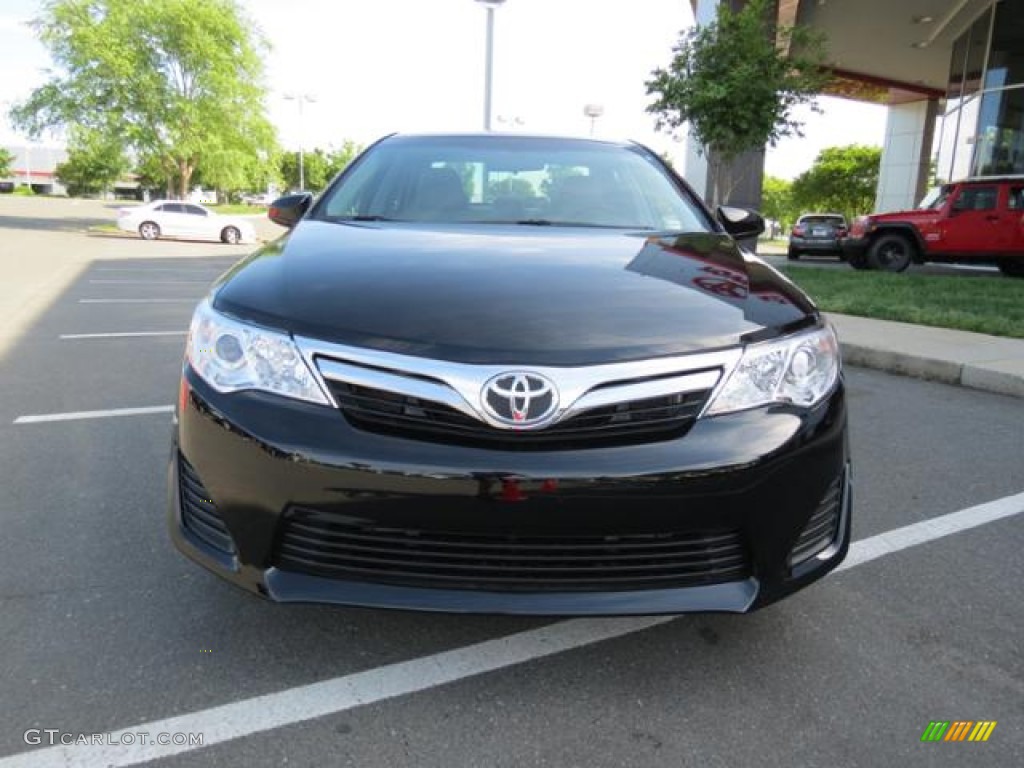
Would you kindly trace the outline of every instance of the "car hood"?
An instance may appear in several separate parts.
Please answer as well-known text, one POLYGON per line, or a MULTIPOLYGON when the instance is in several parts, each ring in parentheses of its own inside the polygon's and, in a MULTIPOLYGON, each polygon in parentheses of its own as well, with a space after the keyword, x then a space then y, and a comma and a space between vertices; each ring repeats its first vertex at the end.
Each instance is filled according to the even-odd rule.
POLYGON ((872 213, 869 218, 874 221, 883 220, 921 220, 935 218, 939 215, 939 211, 928 209, 913 209, 909 210, 895 211, 881 213, 872 213))
POLYGON ((439 227, 408 224, 341 224, 306 219, 286 235, 238 264, 216 286, 214 308, 248 321, 331 342, 469 363, 555 365, 582 365, 717 349, 772 336, 813 321, 818 312, 803 293, 764 262, 743 254, 729 237, 713 233, 654 235, 595 229, 488 225, 439 227))

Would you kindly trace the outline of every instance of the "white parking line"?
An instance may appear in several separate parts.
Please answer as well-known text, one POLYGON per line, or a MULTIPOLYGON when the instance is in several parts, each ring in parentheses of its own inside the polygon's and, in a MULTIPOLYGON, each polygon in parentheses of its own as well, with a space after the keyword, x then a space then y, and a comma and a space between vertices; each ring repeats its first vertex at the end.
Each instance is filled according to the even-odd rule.
POLYGON ((67 340, 114 338, 150 337, 167 336, 183 336, 187 335, 187 331, 147 331, 143 332, 122 332, 100 333, 72 334, 61 334, 58 339, 67 340))
POLYGON ((15 419, 13 424, 25 424, 96 419, 115 417, 167 413, 173 413, 174 405, 155 406, 78 412, 71 412, 21 416, 15 419))
POLYGON ((85 304, 134 304, 157 303, 185 303, 196 304, 201 300, 201 298, 169 298, 117 299, 80 299, 78 303, 85 304))
POLYGON ((171 268, 147 267, 135 267, 109 268, 98 267, 91 270, 94 272, 112 272, 116 273, 129 272, 180 272, 203 271, 222 271, 230 267, 235 262, 227 261, 221 266, 211 264, 199 265, 195 266, 191 265, 186 265, 171 268))
MULTIPOLYGON (((205 747, 424 690, 633 633, 672 621, 675 616, 605 619, 574 619, 420 658, 247 699, 167 719, 150 722, 108 733, 102 745, 53 746, 0 759, 0 768, 22 768, 128 766, 202 748, 196 745, 140 743, 139 732, 147 732, 154 741, 158 733, 203 733, 205 747)), ((896 529, 853 543, 844 569, 855 567, 891 553, 1024 512, 1024 493, 896 529)))
POLYGON ((209 285, 209 281, 195 280, 196 281, 184 280, 152 280, 90 279, 88 284, 123 284, 159 286, 160 285, 209 285))

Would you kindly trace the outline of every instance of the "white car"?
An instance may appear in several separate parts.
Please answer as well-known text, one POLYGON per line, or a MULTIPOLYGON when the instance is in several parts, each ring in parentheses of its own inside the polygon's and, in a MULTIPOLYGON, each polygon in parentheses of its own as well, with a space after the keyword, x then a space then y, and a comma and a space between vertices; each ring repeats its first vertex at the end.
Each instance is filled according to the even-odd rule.
POLYGON ((152 240, 162 237, 178 237, 188 239, 211 239, 230 244, 256 242, 255 230, 251 222, 243 217, 220 215, 197 203, 159 200, 140 206, 119 209, 117 228, 129 232, 137 232, 143 239, 152 240))

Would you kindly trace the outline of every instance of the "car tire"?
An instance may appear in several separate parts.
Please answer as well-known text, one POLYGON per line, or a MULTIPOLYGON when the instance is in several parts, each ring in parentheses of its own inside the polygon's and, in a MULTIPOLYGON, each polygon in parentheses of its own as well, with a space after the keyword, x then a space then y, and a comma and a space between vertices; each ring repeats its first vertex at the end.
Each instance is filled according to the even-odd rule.
POLYGON ((241 233, 236 227, 230 226, 222 229, 221 238, 222 242, 233 245, 238 244, 241 240, 241 233))
POLYGON ((906 270, 913 260, 916 249, 912 241, 903 234, 889 233, 878 236, 870 247, 867 256, 869 266, 873 269, 882 271, 899 272, 906 270))
POLYGON ((998 263, 998 267, 1003 274, 1010 277, 1024 277, 1024 260, 1003 260, 998 263))
POLYGON ((155 222, 149 221, 145 221, 139 225, 138 231, 141 238, 145 240, 154 240, 159 238, 161 233, 160 228, 155 222))
POLYGON ((800 252, 794 248, 790 247, 787 252, 787 259, 795 261, 795 260, 799 260, 800 256, 800 252))

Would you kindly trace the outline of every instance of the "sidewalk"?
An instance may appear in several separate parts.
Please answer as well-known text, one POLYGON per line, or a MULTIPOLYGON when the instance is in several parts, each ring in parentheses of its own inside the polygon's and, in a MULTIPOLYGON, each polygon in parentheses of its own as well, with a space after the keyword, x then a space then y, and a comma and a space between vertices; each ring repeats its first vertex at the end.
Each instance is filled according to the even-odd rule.
POLYGON ((828 313, 829 320, 834 324, 840 340, 845 363, 1008 395, 1024 398, 1024 340, 990 336, 975 333, 845 315, 828 313))

